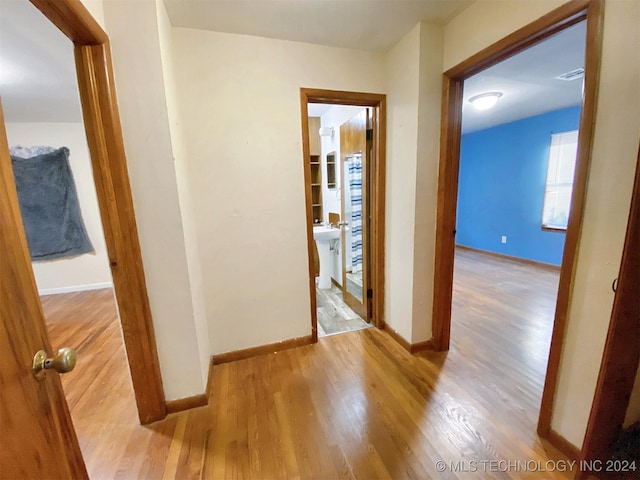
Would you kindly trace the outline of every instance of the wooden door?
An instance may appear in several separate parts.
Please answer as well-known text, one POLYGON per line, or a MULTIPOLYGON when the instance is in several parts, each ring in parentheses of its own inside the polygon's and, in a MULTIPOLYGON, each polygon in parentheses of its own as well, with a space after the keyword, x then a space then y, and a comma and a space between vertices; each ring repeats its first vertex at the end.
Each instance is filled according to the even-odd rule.
POLYGON ((368 233, 369 235, 369 206, 368 195, 370 152, 367 142, 367 109, 363 110, 340 127, 340 140, 342 177, 341 216, 346 225, 341 228, 343 273, 342 278, 344 302, 369 323, 371 317, 367 293, 369 289, 369 267, 370 263, 368 233))
POLYGON ((88 477, 58 374, 48 370, 41 380, 36 379, 32 371, 33 355, 42 348, 50 357, 53 352, 49 342, 33 273, 18 203, 1 105, 0 106, 0 313, 1 317, 0 338, 0 457, 0 478, 13 479, 84 479, 88 477))

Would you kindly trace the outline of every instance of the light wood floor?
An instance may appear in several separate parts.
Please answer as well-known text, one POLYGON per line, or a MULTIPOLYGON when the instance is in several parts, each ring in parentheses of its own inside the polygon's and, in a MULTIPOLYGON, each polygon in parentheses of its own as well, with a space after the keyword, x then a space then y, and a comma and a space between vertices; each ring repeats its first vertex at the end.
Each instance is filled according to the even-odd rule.
POLYGON ((299 478, 329 479, 346 478, 368 479, 543 478, 572 478, 570 473, 516 471, 498 460, 544 465, 547 459, 566 460, 559 452, 537 437, 535 430, 550 326, 546 309, 553 307, 554 272, 492 259, 489 265, 477 262, 467 253, 457 256, 455 304, 452 349, 447 353, 426 352, 412 357, 384 332, 373 328, 328 337, 316 344, 214 367, 209 406, 169 416, 147 428, 136 425, 135 408, 109 292, 84 292, 70 299, 49 297, 44 300, 54 345, 74 343, 80 349, 77 370, 62 377, 91 479, 208 479, 237 478, 260 479, 299 478), (468 472, 451 472, 450 462, 459 462, 468 472), (447 469, 440 473, 438 461, 444 461, 447 469), (491 286, 491 293, 480 293, 491 286))
POLYGON ((322 289, 316 288, 318 332, 319 337, 352 331, 372 327, 366 322, 354 311, 349 306, 344 303, 341 290, 336 285, 332 284, 330 289, 322 289))

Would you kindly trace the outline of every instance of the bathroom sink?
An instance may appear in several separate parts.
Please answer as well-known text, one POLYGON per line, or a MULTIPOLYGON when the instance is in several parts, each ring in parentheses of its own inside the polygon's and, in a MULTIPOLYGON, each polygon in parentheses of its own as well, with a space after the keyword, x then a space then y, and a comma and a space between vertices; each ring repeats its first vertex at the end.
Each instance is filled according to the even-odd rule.
POLYGON ((323 225, 322 226, 313 226, 313 236, 317 246, 320 266, 320 273, 318 281, 318 288, 323 289, 331 289, 332 262, 330 252, 333 247, 332 242, 338 243, 337 241, 340 237, 341 229, 323 225))
POLYGON ((328 226, 313 226, 313 235, 314 239, 318 242, 328 242, 331 240, 339 239, 340 235, 340 229, 328 226))

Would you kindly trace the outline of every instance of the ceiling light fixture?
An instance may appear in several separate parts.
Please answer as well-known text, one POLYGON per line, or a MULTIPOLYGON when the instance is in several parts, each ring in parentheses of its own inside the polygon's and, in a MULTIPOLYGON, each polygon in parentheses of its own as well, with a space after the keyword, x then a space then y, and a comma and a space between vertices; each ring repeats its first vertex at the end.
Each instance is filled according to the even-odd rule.
POLYGON ((502 92, 488 92, 482 94, 476 95, 470 98, 469 97, 469 101, 476 109, 481 110, 485 110, 489 109, 495 105, 500 97, 502 96, 502 92))

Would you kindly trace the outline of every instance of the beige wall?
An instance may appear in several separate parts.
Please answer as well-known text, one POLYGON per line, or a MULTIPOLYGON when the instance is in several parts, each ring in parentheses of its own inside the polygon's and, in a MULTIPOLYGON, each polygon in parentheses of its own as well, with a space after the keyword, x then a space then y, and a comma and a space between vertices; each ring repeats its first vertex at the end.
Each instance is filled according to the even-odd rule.
POLYGON ((174 164, 177 183, 179 205, 182 218, 185 247, 196 337, 198 344, 198 348, 203 385, 206 385, 211 354, 201 269, 199 259, 199 247, 197 241, 193 204, 189 179, 187 169, 186 155, 184 151, 184 143, 177 103, 177 92, 173 70, 173 45, 172 30, 163 0, 156 0, 160 47, 164 79, 168 118, 174 157, 174 164))
POLYGON ((85 254, 74 257, 33 263, 33 269, 40 294, 49 294, 110 287, 112 282, 108 259, 91 165, 83 123, 6 123, 7 136, 10 146, 21 145, 26 147, 40 145, 58 148, 66 145, 70 151, 69 162, 72 170, 82 216, 87 232, 95 251, 93 254, 85 254))
POLYGON ((435 232, 439 147, 442 68, 443 27, 421 22, 387 54, 386 63, 388 98, 388 112, 387 217, 385 321, 409 342, 416 343, 432 338, 431 314, 433 291, 433 260, 435 252, 435 232))
POLYGON ((413 313, 411 342, 415 343, 432 339, 432 314, 434 274, 437 185, 437 179, 440 145, 440 117, 442 89, 443 37, 444 28, 436 24, 420 23, 420 45, 419 68, 420 75, 418 113, 417 164, 416 168, 414 245, 415 250, 413 269, 413 313))
POLYGON ((415 206, 418 126, 418 108, 420 84, 420 25, 416 25, 387 55, 385 64, 387 80, 387 152, 386 191, 385 297, 385 320, 388 325, 409 342, 412 338, 412 320, 415 206))
POLYGON ((579 247, 578 261, 569 316, 552 427, 577 446, 582 442, 593 398, 613 302, 612 281, 618 274, 628 217, 640 130, 640 56, 636 54, 629 55, 629 45, 640 45, 640 2, 612 0, 605 3, 605 17, 602 65, 592 161, 587 190, 583 230, 579 247))
POLYGON ((172 147, 159 41, 158 21, 155 2, 104 2, 105 21, 112 48, 114 72, 131 184, 150 303, 158 347, 160 364, 167 401, 203 393, 205 385, 195 322, 182 221, 172 147))
POLYGON ((374 92, 384 91, 381 55, 362 52, 246 36, 176 28, 173 32, 177 95, 200 254, 200 261, 212 353, 215 354, 310 335, 307 247, 299 88, 311 87, 374 92))
MULTIPOLYGON (((582 235, 580 241, 577 267, 551 428, 578 447, 582 443, 594 392, 613 300, 610 285, 619 268, 629 206, 640 125, 638 110, 640 103, 640 57, 628 54, 630 45, 639 45, 640 4, 634 1, 610 0, 605 3, 604 45, 592 162, 588 184, 582 235)), ((558 2, 534 1, 511 2, 480 0, 452 20, 445 28, 444 69, 449 68, 509 33, 529 23, 556 6, 558 2)))

